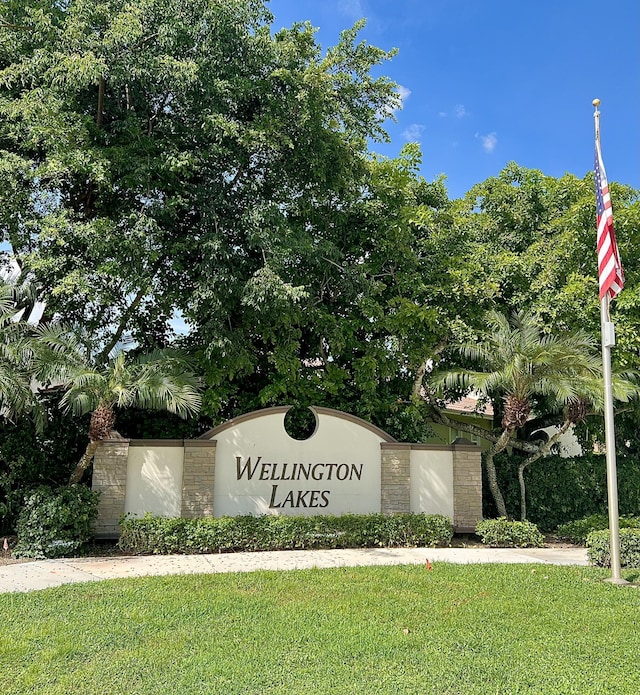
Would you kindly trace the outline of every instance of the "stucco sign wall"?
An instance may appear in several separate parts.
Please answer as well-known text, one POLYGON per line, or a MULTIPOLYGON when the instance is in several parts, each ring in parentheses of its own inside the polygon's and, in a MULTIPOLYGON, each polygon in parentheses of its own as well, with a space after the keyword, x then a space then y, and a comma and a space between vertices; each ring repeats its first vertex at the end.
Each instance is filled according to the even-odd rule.
POLYGON ((196 440, 114 440, 102 442, 94 459, 93 488, 101 492, 97 536, 109 537, 118 535, 118 521, 125 512, 137 516, 150 512, 157 515, 191 517, 278 514, 292 515, 421 512, 448 515, 459 530, 470 530, 481 517, 481 480, 479 447, 464 442, 446 446, 402 443, 361 419, 339 411, 317 407, 312 409, 316 427, 308 440, 294 440, 284 428, 288 407, 275 407, 249 413, 220 425, 196 440))
POLYGON ((216 475, 214 489, 214 508, 216 516, 244 514, 334 514, 379 512, 381 483, 380 444, 391 439, 381 430, 338 412, 320 408, 313 408, 316 419, 316 429, 309 439, 302 441, 292 439, 286 431, 284 419, 288 408, 273 408, 227 423, 207 434, 208 438, 216 440, 216 475))

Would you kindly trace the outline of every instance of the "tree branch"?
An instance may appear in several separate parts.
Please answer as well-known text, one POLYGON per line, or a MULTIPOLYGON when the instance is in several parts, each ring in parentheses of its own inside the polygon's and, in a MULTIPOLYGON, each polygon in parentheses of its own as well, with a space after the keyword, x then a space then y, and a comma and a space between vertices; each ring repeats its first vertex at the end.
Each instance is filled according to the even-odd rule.
MULTIPOLYGON (((478 437, 495 444, 499 442, 503 434, 502 430, 498 433, 477 426, 463 421, 453 420, 446 415, 438 405, 428 400, 431 415, 434 421, 442 425, 476 435, 478 437)), ((526 453, 534 454, 538 452, 539 446, 519 439, 511 438, 509 442, 510 447, 526 453)))
POLYGON ((153 113, 148 120, 147 135, 150 136, 152 135, 156 120, 161 112, 167 104, 171 96, 171 91, 166 91, 163 96, 161 101, 153 113))
MULTIPOLYGON (((110 352, 115 348, 122 336, 126 328, 127 323, 133 312, 138 306, 144 297, 148 290, 148 286, 141 287, 132 301, 122 314, 120 320, 118 327, 112 338, 104 347, 95 360, 100 364, 105 364, 108 360, 110 352)), ((151 269, 151 273, 149 277, 149 282, 153 279, 158 271, 165 257, 160 257, 151 269)))
POLYGON ((572 424, 572 421, 567 419, 563 423, 553 436, 548 439, 545 443, 540 445, 537 452, 533 453, 524 461, 520 464, 523 468, 523 470, 531 464, 548 453, 552 448, 566 432, 572 424))
POLYGON ((526 497, 526 492, 524 476, 524 472, 529 465, 548 453, 552 448, 566 432, 573 423, 570 419, 566 419, 553 436, 549 438, 546 442, 538 447, 538 451, 530 456, 519 464, 518 469, 518 477, 520 489, 521 503, 521 520, 525 522, 527 514, 526 497))
POLYGON ((0 29, 11 29, 26 30, 24 31, 30 30, 30 28, 26 26, 5 22, 3 21, 4 22, 0 22, 0 29))
POLYGON ((104 92, 105 92, 105 80, 103 75, 99 76, 98 93, 98 100, 97 111, 96 124, 98 128, 102 128, 103 118, 104 92))

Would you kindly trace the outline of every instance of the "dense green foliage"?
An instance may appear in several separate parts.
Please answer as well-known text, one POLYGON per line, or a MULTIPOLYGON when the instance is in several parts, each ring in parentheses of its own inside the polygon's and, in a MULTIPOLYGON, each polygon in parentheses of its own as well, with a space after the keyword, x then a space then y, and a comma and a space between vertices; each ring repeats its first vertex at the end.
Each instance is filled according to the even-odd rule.
POLYGON ((141 439, 196 439, 212 427, 211 421, 204 418, 190 418, 184 419, 172 413, 165 411, 153 411, 129 408, 118 411, 116 429, 124 438, 141 439))
MULTIPOLYGON (((529 519, 545 532, 553 532, 559 525, 595 514, 607 515, 607 488, 605 455, 599 454, 586 454, 580 457, 566 458, 551 456, 540 459, 526 471, 529 519)), ((617 459, 619 514, 636 516, 640 515, 640 468, 636 458, 619 455, 617 459)), ((519 490, 517 472, 521 457, 514 455, 502 455, 498 460, 498 470, 501 486, 504 491, 508 512, 516 517, 519 507, 519 490)), ((488 518, 496 516, 496 511, 489 494, 483 494, 483 515, 488 518)))
MULTIPOLYGON (((421 566, 339 568, 284 572, 215 573, 172 577, 149 577, 72 585, 26 594, 3 594, 4 615, 0 632, 0 652, 6 656, 0 675, 0 690, 6 695, 67 695, 155 695, 169 692, 178 695, 316 694, 329 695, 454 695, 486 695, 490 693, 529 695, 636 695, 640 690, 640 633, 635 628, 638 605, 638 591, 605 584, 606 570, 585 567, 470 565, 433 564, 431 572, 421 566)), ((638 571, 624 571, 625 577, 637 579, 638 571)))
POLYGON ((93 525, 97 517, 99 494, 83 486, 74 485, 52 489, 45 487, 39 488, 27 496, 18 518, 17 526, 18 542, 13 552, 16 557, 26 557, 38 559, 71 556, 76 554, 82 546, 93 537, 93 525))
POLYGON ((6 421, 0 421, 0 532, 6 534, 15 533, 15 524, 25 496, 39 486, 57 487, 65 483, 86 446, 86 435, 89 417, 75 418, 63 413, 58 406, 61 394, 56 390, 40 394, 40 402, 46 414, 44 428, 39 430, 31 419, 22 419, 14 424, 6 421))
POLYGON ((544 543, 544 537, 535 525, 527 521, 515 521, 509 520, 504 517, 494 519, 485 519, 479 522, 476 527, 476 533, 485 545, 493 547, 542 547, 544 543))
MULTIPOLYGON (((609 520, 607 515, 599 513, 584 518, 562 524, 556 529, 556 536, 561 539, 566 540, 572 543, 582 545, 586 544, 587 536, 593 531, 598 531, 607 530, 609 525, 609 520)), ((640 517, 634 517, 622 516, 618 519, 620 528, 640 528, 640 517)))
POLYGON ((412 514, 384 515, 380 514, 355 515, 348 514, 340 516, 246 516, 192 519, 167 518, 147 516, 142 518, 126 518, 121 524, 120 547, 127 551, 142 554, 202 553, 304 549, 377 547, 403 547, 449 545, 453 535, 451 519, 438 515, 412 514))
MULTIPOLYGON (((620 548, 620 566, 624 568, 640 569, 640 528, 628 528, 621 528, 619 532, 620 548)), ((611 567, 610 533, 607 529, 601 531, 594 531, 589 534, 586 541, 588 558, 591 563, 601 567, 611 567)))

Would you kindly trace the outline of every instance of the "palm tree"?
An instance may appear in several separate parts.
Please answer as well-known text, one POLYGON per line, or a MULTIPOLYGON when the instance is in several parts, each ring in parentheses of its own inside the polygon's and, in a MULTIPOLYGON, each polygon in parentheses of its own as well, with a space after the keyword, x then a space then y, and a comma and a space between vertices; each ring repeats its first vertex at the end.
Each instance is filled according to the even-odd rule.
MULTIPOLYGON (((502 400, 504 404, 500 435, 487 452, 485 464, 490 489, 500 516, 507 516, 506 506, 498 483, 494 457, 507 448, 519 429, 523 427, 536 405, 542 402, 552 412, 565 411, 564 423, 560 429, 564 432, 583 415, 585 401, 597 405, 602 399, 601 362, 594 340, 584 332, 570 332, 551 335, 542 332, 534 315, 526 313, 515 313, 510 320, 496 310, 486 314, 487 335, 477 343, 458 345, 456 350, 465 360, 476 366, 477 370, 465 369, 452 370, 441 376, 441 384, 447 387, 473 389, 496 401, 502 400)), ((636 389, 626 378, 617 379, 617 391, 613 395, 626 400, 636 389)), ((521 515, 526 515, 524 484, 524 468, 545 452, 530 457, 519 472, 521 488, 521 515)), ((545 451, 558 439, 559 433, 548 446, 545 451)))
POLYGON ((77 415, 91 413, 89 433, 89 443, 84 454, 70 477, 69 484, 78 483, 90 463, 101 441, 109 437, 115 422, 115 408, 134 407, 157 410, 165 410, 183 417, 197 414, 201 406, 200 379, 194 375, 186 358, 176 353, 159 351, 129 359, 129 354, 121 351, 104 367, 93 367, 79 364, 68 375, 66 392, 61 401, 61 406, 77 415))
POLYGON ((58 324, 34 325, 23 319, 20 311, 29 299, 29 290, 26 286, 17 287, 0 281, 0 414, 8 420, 14 420, 24 416, 32 417, 40 429, 44 424, 44 411, 37 398, 38 387, 57 381, 60 373, 64 371, 73 341, 67 328, 58 324))

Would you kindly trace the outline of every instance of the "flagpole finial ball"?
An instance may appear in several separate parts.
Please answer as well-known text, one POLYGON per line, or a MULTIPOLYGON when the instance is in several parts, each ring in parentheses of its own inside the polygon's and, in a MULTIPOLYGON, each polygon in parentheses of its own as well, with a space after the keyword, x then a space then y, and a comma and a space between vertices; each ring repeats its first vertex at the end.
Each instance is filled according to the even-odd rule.
POLYGON ((597 99, 597 98, 592 101, 592 105, 597 108, 600 104, 600 99, 597 99))

